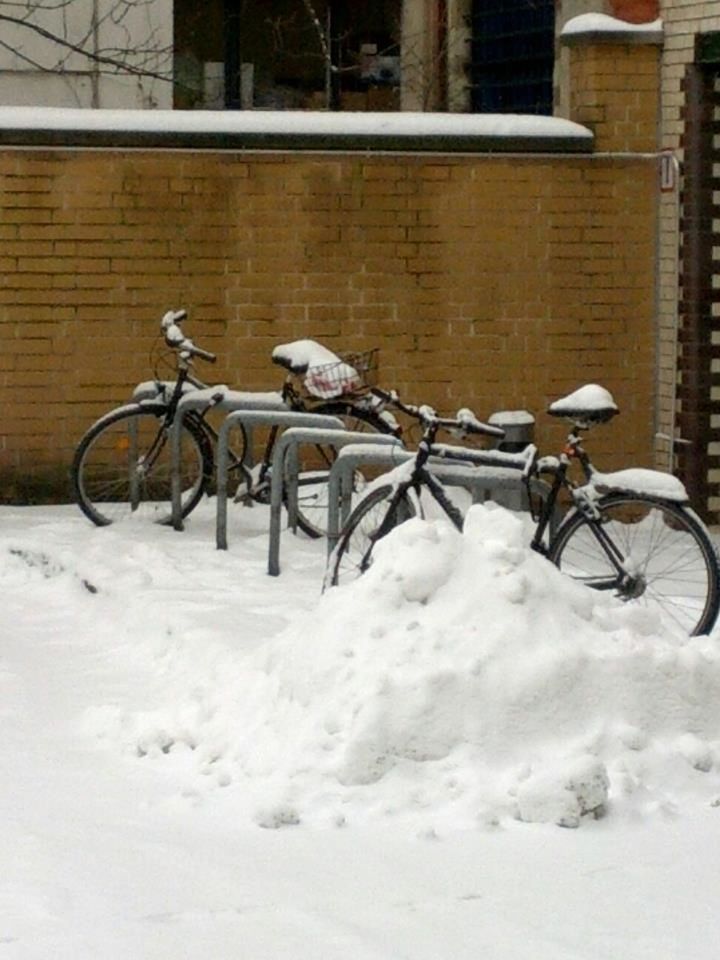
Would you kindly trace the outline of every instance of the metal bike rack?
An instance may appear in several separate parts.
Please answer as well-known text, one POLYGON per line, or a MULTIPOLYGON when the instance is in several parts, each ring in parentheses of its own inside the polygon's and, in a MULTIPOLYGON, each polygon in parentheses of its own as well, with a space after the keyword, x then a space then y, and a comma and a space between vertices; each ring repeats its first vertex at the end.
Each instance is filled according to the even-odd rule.
MULTIPOLYGON (((226 417, 219 431, 216 455, 216 545, 218 549, 227 549, 227 504, 228 440, 229 432, 235 424, 239 423, 246 427, 261 426, 277 426, 295 428, 313 428, 315 441, 320 443, 324 433, 343 433, 343 423, 338 417, 289 410, 279 411, 269 411, 240 409, 232 412, 226 417)), ((283 459, 278 455, 278 447, 281 452, 287 450, 287 444, 283 444, 284 432, 276 442, 271 465, 271 505, 274 498, 278 498, 281 506, 284 481, 283 459), (275 487, 279 487, 279 493, 275 492, 275 487)), ((279 531, 279 517, 276 525, 279 531)))
MULTIPOLYGON (((279 561, 283 494, 287 494, 290 527, 296 526, 298 479, 298 448, 303 444, 322 444, 337 450, 339 454, 328 475, 328 552, 336 544, 340 529, 350 510, 354 472, 362 466, 394 467, 414 459, 415 453, 407 450, 398 438, 388 435, 365 434, 346 430, 338 417, 289 410, 279 393, 256 393, 232 391, 225 386, 193 390, 181 399, 169 433, 172 477, 172 523, 176 530, 183 530, 181 476, 180 470, 182 425, 185 414, 191 411, 211 409, 228 412, 218 432, 216 455, 216 547, 227 550, 227 491, 230 430, 239 423, 250 433, 254 426, 286 427, 274 447, 271 468, 268 574, 276 576, 280 573, 279 561)), ((467 488, 475 502, 491 497, 502 502, 502 491, 508 493, 514 508, 527 507, 527 498, 521 484, 519 470, 511 467, 455 463, 433 456, 428 465, 444 484, 467 488)), ((549 488, 541 481, 533 481, 534 490, 542 497, 549 488)))
MULTIPOLYGON (((372 446, 373 448, 403 450, 402 442, 394 436, 361 433, 344 429, 342 422, 338 421, 339 429, 320 428, 318 421, 332 418, 310 414, 315 425, 306 428, 292 427, 284 432, 277 442, 273 453, 271 479, 271 507, 268 570, 269 575, 276 576, 280 573, 279 561, 283 491, 287 491, 289 520, 291 527, 296 523, 298 476, 298 448, 304 444, 320 444, 332 447, 340 453, 349 446, 361 449, 372 446)), ((337 515, 337 505, 330 495, 328 513, 330 518, 334 505, 337 515)))
MULTIPOLYGON (((356 469, 370 465, 392 468, 413 460, 416 455, 413 451, 354 445, 348 445, 341 450, 331 469, 328 484, 328 555, 332 551, 338 540, 341 528, 349 513, 353 474, 356 469)), ((441 459, 432 457, 428 463, 429 468, 445 485, 463 487, 471 493, 474 502, 483 502, 489 495, 494 499, 505 491, 521 492, 523 507, 528 508, 520 470, 509 467, 474 464, 451 464, 441 459)), ((546 497, 550 487, 542 481, 532 481, 533 491, 542 497, 546 497)))
MULTIPOLYGON (((172 523, 175 530, 183 530, 182 511, 182 496, 180 467, 182 426, 185 414, 193 410, 205 410, 210 409, 232 412, 236 411, 247 412, 255 411, 274 412, 278 415, 291 413, 278 392, 258 393, 233 391, 223 386, 203 389, 196 389, 181 398, 169 433, 171 464, 171 479, 172 523)), ((227 456, 227 438, 225 451, 227 456)))

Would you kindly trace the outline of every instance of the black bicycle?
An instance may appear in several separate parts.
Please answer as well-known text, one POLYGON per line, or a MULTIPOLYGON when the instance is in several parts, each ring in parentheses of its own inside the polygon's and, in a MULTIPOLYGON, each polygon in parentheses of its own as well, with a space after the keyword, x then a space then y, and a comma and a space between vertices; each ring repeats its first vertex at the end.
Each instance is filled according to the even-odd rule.
MULTIPOLYGON (((192 373, 195 358, 214 364, 217 356, 196 346, 181 330, 186 311, 167 311, 161 322, 161 332, 153 357, 155 379, 136 387, 132 401, 105 414, 83 436, 75 452, 71 472, 74 496, 82 512, 99 527, 129 518, 165 524, 171 522, 171 484, 170 429, 178 414, 179 401, 188 391, 205 390, 209 400, 203 409, 184 412, 181 432, 180 463, 182 516, 186 517, 212 488, 217 431, 208 418, 224 395, 219 389, 216 393, 192 373), (162 379, 160 367, 170 367, 172 379, 162 379)), ((298 341, 273 350, 273 361, 288 372, 279 395, 289 410, 338 416, 350 430, 383 433, 397 432, 398 424, 369 390, 369 381, 377 366, 377 351, 338 356, 312 341, 298 341)), ((309 445, 300 453, 297 522, 301 530, 315 538, 327 533, 327 477, 335 452, 320 445, 309 445)), ((269 502, 271 456, 279 428, 270 428, 261 458, 253 465, 246 430, 239 424, 230 437, 229 476, 236 481, 235 499, 250 502, 269 502)))
POLYGON ((719 569, 716 551, 704 525, 689 505, 683 485, 674 477, 654 470, 632 469, 603 474, 595 469, 583 445, 581 432, 608 421, 619 412, 610 392, 591 384, 550 405, 549 414, 568 419, 572 425, 563 451, 557 456, 539 457, 533 444, 516 453, 451 446, 435 442, 438 431, 445 428, 463 436, 475 434, 498 437, 498 430, 477 420, 469 411, 461 411, 455 419, 440 418, 429 408, 419 408, 424 433, 413 460, 392 483, 376 482, 352 511, 329 558, 325 586, 338 585, 360 576, 372 563, 375 544, 400 523, 423 514, 422 492, 427 492, 457 529, 462 529, 463 517, 433 472, 435 457, 472 467, 514 469, 531 505, 535 529, 529 545, 568 575, 597 590, 609 591, 624 601, 655 607, 687 635, 706 634, 716 622, 720 605, 719 569), (581 477, 578 483, 570 476, 572 464, 579 464, 581 477), (557 512, 564 511, 563 520, 556 526, 557 512), (538 484, 542 484, 543 497, 537 497, 538 484))

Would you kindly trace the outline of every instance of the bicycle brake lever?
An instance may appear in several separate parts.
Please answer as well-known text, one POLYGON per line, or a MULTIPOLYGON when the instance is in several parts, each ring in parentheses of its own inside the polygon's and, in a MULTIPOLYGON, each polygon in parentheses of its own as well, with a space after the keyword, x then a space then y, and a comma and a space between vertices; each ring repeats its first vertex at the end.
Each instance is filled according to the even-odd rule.
POLYGON ((164 330, 164 337, 167 345, 175 348, 180 347, 185 343, 187 339, 178 325, 173 322, 167 325, 164 330))
POLYGON ((182 321, 187 318, 187 311, 183 309, 173 311, 171 310, 166 312, 161 319, 161 329, 164 333, 173 326, 178 324, 182 321))

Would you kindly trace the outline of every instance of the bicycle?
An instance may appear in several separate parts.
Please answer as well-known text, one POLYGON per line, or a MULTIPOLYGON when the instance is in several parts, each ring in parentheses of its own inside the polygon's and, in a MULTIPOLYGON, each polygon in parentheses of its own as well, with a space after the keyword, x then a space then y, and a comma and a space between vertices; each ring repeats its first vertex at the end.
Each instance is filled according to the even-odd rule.
MULTIPOLYGON (((70 471, 75 499, 83 513, 99 527, 131 517, 163 524, 171 522, 171 482, 169 430, 178 414, 179 402, 188 391, 209 389, 193 372, 195 358, 214 364, 216 355, 195 345, 181 330, 187 311, 168 311, 161 320, 160 342, 168 351, 155 357, 154 380, 137 386, 132 401, 105 414, 89 428, 77 446, 70 471), (174 379, 164 381, 159 375, 159 365, 174 357, 174 379)), ((274 349, 272 360, 288 372, 279 395, 290 410, 329 414, 343 419, 348 429, 386 433, 398 431, 397 423, 371 395, 366 383, 377 363, 377 351, 340 357, 313 341, 298 341, 274 349)), ((219 435, 207 418, 224 394, 219 388, 203 409, 184 413, 181 434, 181 514, 186 518, 211 488, 214 469, 214 449, 219 435)), ((333 454, 319 445, 306 451, 300 463, 297 526, 313 538, 326 533, 326 480, 333 454)), ((238 479, 236 499, 246 502, 268 502, 272 453, 279 427, 270 430, 261 461, 254 467, 249 466, 248 437, 242 426, 234 433, 229 458, 229 472, 238 479)))
POLYGON ((534 526, 529 546, 555 564, 563 572, 594 589, 608 591, 625 602, 640 603, 656 608, 689 635, 706 634, 715 623, 720 605, 720 574, 716 550, 702 521, 689 506, 686 491, 678 478, 649 469, 629 469, 607 474, 597 471, 584 447, 581 432, 610 421, 619 411, 609 391, 590 384, 549 405, 548 414, 569 420, 572 426, 561 454, 541 457, 532 443, 521 452, 507 454, 497 450, 475 450, 435 442, 439 429, 449 429, 461 435, 478 434, 498 436, 495 430, 465 411, 450 419, 439 418, 431 408, 420 408, 424 434, 413 459, 386 483, 381 477, 352 511, 329 558, 325 587, 338 585, 358 577, 371 566, 375 544, 403 521, 424 514, 421 493, 426 492, 458 531, 462 529, 463 517, 433 473, 431 458, 436 457, 473 466, 511 468, 525 488, 534 526), (573 464, 580 465, 580 483, 569 476, 573 464), (545 497, 533 496, 533 484, 543 483, 545 497), (568 506, 560 523, 555 527, 557 512, 563 508, 563 499, 568 506))

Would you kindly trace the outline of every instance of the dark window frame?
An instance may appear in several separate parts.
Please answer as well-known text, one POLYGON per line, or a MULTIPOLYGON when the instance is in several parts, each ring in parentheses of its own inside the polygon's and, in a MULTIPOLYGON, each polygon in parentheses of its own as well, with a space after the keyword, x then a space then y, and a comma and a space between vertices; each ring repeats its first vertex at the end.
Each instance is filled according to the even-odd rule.
POLYGON ((553 115, 553 74, 555 54, 555 0, 473 0, 471 15, 471 108, 473 112, 498 113, 523 113, 553 115))

